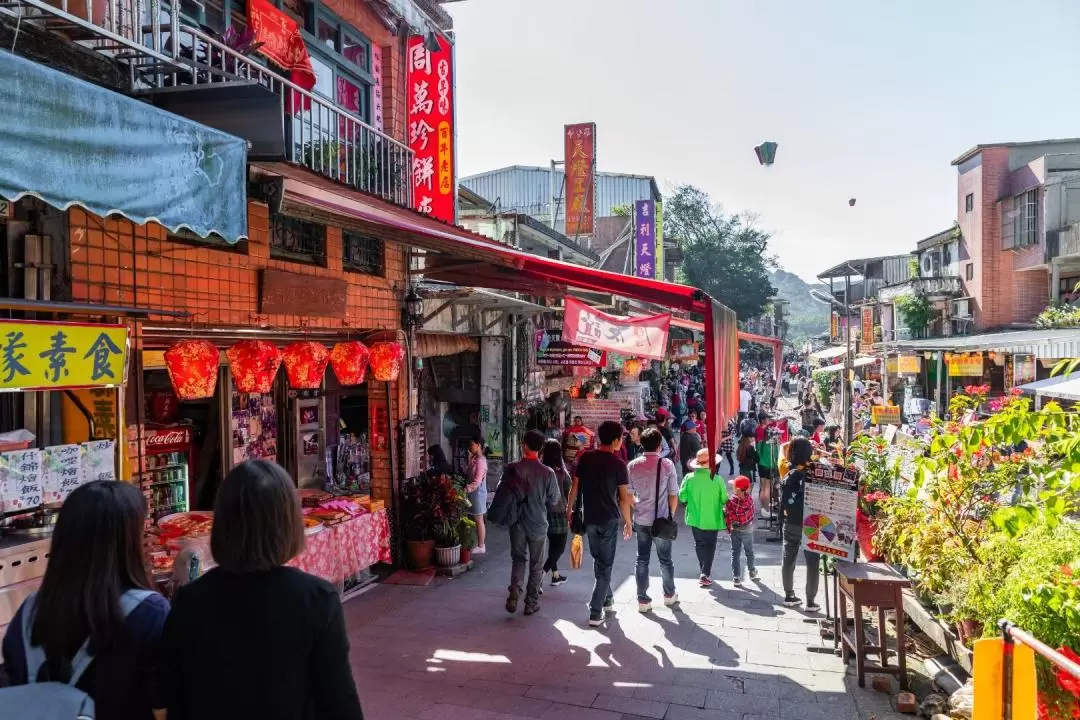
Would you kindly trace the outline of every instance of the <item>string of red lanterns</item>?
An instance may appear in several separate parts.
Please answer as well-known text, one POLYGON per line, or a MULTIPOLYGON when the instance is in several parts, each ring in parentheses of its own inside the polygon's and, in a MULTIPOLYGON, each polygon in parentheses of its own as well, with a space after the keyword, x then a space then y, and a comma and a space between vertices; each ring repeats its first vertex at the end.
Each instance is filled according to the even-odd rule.
MULTIPOLYGON (((316 389, 320 387, 329 363, 342 386, 363 384, 369 366, 376 381, 395 382, 400 374, 405 351, 403 346, 396 342, 378 342, 370 348, 358 341, 338 342, 331 350, 321 343, 310 341, 293 342, 280 351, 272 342, 261 340, 241 340, 225 352, 237 393, 265 393, 271 390, 279 367, 284 363, 289 384, 294 389, 316 389)), ((195 400, 212 398, 216 390, 220 353, 209 341, 192 339, 175 343, 164 354, 166 368, 176 396, 181 400, 195 400)))

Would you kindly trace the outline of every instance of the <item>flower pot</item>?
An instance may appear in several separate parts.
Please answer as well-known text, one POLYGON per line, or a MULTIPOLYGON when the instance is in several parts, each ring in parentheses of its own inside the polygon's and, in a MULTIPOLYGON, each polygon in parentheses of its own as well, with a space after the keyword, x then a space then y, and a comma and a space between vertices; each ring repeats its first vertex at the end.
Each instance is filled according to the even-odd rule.
POLYGON ((467 549, 462 547, 460 554, 460 563, 467 564, 471 559, 472 548, 467 549))
POLYGON ((876 562, 882 559, 882 555, 874 550, 872 541, 876 530, 876 524, 873 519, 863 513, 861 509, 857 509, 856 516, 856 532, 862 557, 868 562, 876 562))
POLYGON ((983 626, 981 622, 977 620, 963 620, 956 623, 957 633, 961 642, 964 646, 971 647, 974 642, 982 636, 983 626))
POLYGON ((451 567, 459 564, 461 553, 461 544, 446 548, 436 548, 436 562, 439 567, 451 567))
POLYGON ((411 540, 407 542, 407 550, 409 566, 414 570, 421 570, 430 567, 432 563, 432 556, 434 552, 434 540, 416 541, 411 540))

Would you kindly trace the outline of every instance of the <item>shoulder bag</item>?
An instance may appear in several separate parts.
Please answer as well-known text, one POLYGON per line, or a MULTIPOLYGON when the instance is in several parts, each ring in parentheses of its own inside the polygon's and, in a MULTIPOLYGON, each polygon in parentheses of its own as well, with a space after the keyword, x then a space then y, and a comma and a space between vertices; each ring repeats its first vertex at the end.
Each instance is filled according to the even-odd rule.
MULTIPOLYGON (((661 501, 660 492, 660 475, 664 458, 658 458, 657 466, 654 516, 654 520, 651 529, 651 533, 654 538, 669 540, 674 540, 677 538, 678 526, 673 517, 671 518, 663 518, 659 517, 659 509, 661 501)), ((667 503, 667 497, 665 493, 663 500, 667 503)))

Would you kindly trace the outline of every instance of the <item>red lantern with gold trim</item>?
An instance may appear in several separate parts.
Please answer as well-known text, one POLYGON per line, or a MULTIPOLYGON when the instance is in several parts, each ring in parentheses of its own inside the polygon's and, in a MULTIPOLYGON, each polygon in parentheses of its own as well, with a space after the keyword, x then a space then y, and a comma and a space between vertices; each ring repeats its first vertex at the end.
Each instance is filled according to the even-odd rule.
POLYGON ((366 345, 358 341, 348 341, 335 344, 330 355, 330 364, 340 384, 344 386, 358 385, 364 382, 369 362, 370 352, 366 345))
POLYGON ((243 340, 230 347, 226 352, 234 384, 238 393, 267 393, 271 391, 276 374, 282 362, 281 352, 272 343, 261 340, 243 340))
POLYGON ((640 373, 642 368, 642 363, 640 359, 636 358, 630 358, 625 361, 623 369, 624 374, 632 378, 637 379, 637 377, 640 373))
POLYGON ((309 341, 298 341, 287 346, 282 352, 283 358, 290 387, 297 389, 319 389, 321 385, 330 354, 328 349, 320 343, 309 341))
POLYGON ((370 352, 370 364, 375 380, 387 382, 396 380, 400 374, 402 361, 404 357, 404 349, 401 344, 394 342, 379 342, 372 345, 370 352))
POLYGON ((568 392, 571 399, 575 399, 579 398, 581 393, 581 388, 575 385, 570 387, 568 392))
POLYGON ((214 345, 204 340, 185 340, 173 344, 164 354, 166 366, 174 391, 180 400, 194 400, 212 398, 215 392, 218 374, 219 358, 220 353, 214 345))

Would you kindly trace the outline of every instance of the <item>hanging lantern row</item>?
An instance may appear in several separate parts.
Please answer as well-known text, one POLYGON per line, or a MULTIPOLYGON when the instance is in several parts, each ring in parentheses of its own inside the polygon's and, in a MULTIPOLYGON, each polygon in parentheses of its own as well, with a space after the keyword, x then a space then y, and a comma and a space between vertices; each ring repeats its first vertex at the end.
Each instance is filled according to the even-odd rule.
MULTIPOLYGON (((403 345, 395 342, 376 342, 370 348, 358 341, 339 342, 331 350, 321 343, 310 341, 294 342, 280 350, 270 342, 261 340, 243 340, 230 347, 226 353, 235 387, 238 393, 265 393, 270 392, 279 367, 284 363, 289 384, 293 389, 316 389, 320 387, 328 364, 332 367, 339 383, 346 386, 363 384, 369 363, 377 381, 388 382, 398 380, 404 355, 403 345)), ((213 398, 216 388, 220 353, 212 343, 202 340, 185 340, 176 343, 165 352, 165 363, 175 394, 181 401, 213 398)))

